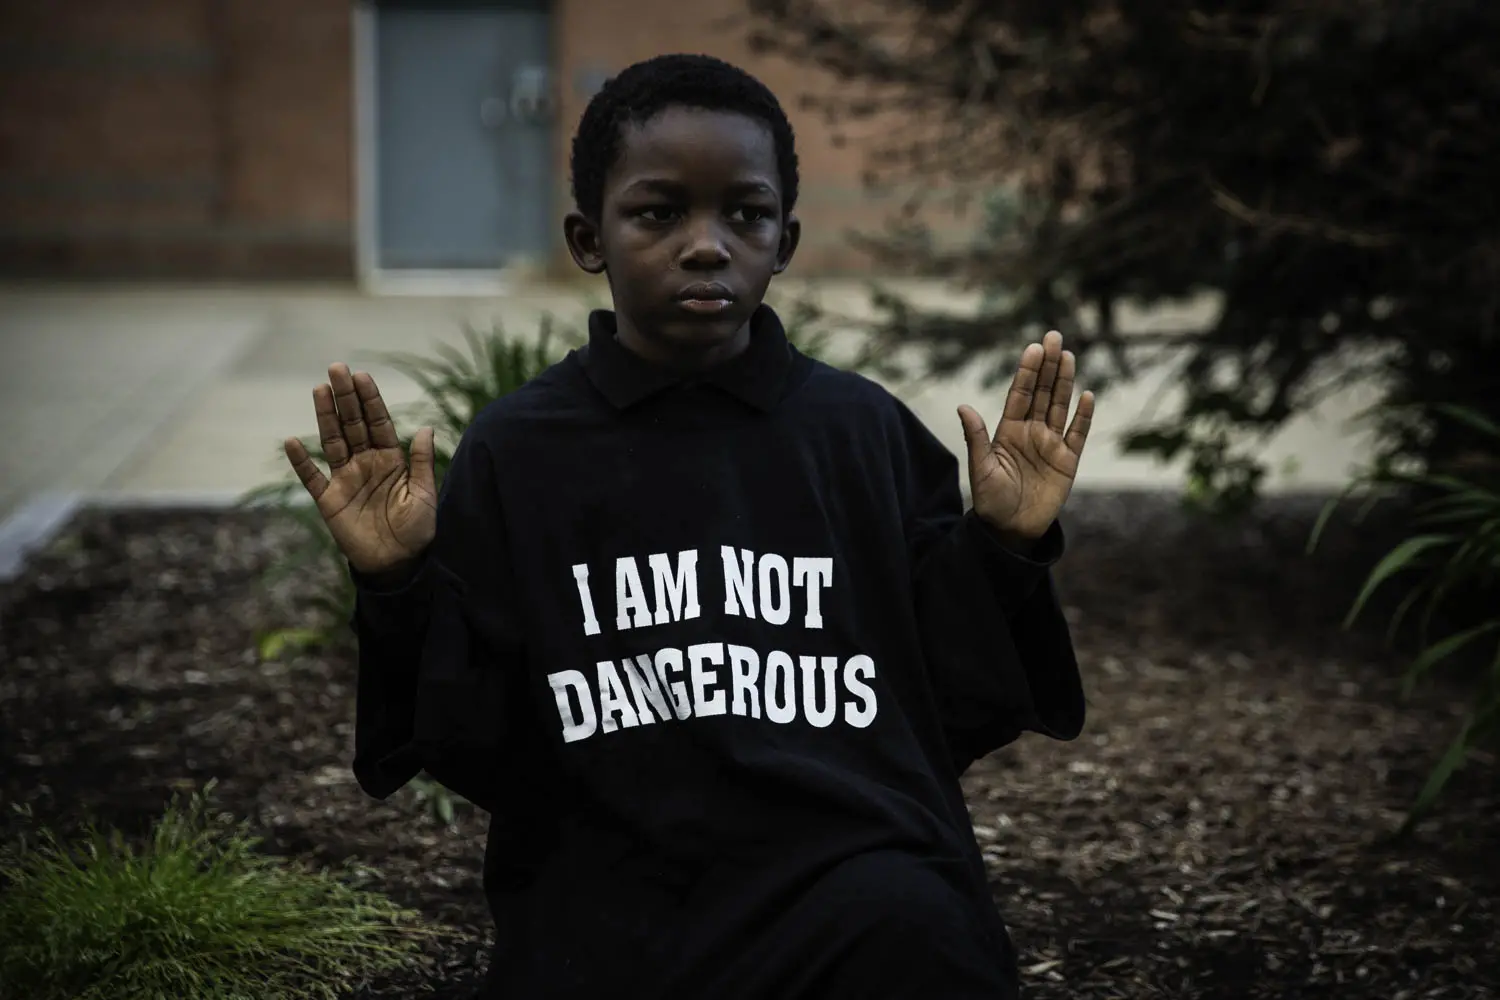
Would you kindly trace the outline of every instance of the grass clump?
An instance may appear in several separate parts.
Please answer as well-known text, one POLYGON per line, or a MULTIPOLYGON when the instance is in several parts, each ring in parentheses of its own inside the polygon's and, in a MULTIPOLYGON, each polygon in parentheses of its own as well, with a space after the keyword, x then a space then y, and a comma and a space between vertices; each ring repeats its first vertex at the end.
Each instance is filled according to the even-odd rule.
MULTIPOLYGON (((1500 743, 1500 582, 1500 426, 1473 408, 1445 404, 1433 407, 1438 417, 1469 431, 1473 445, 1469 473, 1399 470, 1382 463, 1356 479, 1346 493, 1361 487, 1374 487, 1366 508, 1395 489, 1420 499, 1411 513, 1409 533, 1370 572, 1344 623, 1351 627, 1376 591, 1389 584, 1405 587, 1405 595, 1387 622, 1387 638, 1394 641, 1402 624, 1420 607, 1418 626, 1422 647, 1410 661, 1403 678, 1403 695, 1409 696, 1417 685, 1464 655, 1482 651, 1485 668, 1471 671, 1473 683, 1470 712, 1431 769, 1399 832, 1406 834, 1433 809, 1446 786, 1474 750, 1500 743), (1449 613, 1441 637, 1432 634, 1449 613)), ((1310 551, 1341 498, 1335 498, 1324 508, 1309 543, 1310 551)))
POLYGON ((117 830, 102 831, 92 823, 70 844, 46 830, 0 850, 0 997, 12 1000, 332 1000, 373 976, 417 964, 421 939, 445 933, 377 893, 358 888, 368 873, 351 865, 341 874, 258 853, 259 840, 228 815, 209 810, 212 781, 183 804, 176 795, 143 843, 133 843, 117 830))

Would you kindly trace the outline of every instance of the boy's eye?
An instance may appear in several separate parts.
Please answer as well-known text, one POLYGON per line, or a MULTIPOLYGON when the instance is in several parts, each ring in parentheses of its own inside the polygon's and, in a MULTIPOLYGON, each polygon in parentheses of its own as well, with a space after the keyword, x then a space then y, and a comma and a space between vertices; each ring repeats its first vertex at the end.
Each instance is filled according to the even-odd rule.
POLYGON ((756 206, 740 206, 731 213, 731 221, 746 223, 754 223, 768 218, 772 213, 767 209, 756 206))
POLYGON ((678 214, 676 209, 666 206, 651 206, 639 210, 636 214, 641 218, 647 221, 657 223, 664 223, 674 221, 678 214))

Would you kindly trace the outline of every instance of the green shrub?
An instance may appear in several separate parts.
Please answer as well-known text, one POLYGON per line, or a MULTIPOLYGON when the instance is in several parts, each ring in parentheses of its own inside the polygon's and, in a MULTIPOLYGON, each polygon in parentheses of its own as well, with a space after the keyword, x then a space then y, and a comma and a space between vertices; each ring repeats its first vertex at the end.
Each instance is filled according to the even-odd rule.
POLYGON ((447 934, 377 893, 357 889, 361 872, 353 868, 339 875, 256 853, 259 840, 224 815, 208 811, 212 781, 183 807, 176 796, 143 844, 132 843, 117 830, 103 831, 90 824, 77 842, 66 844, 44 829, 33 844, 7 845, 0 859, 0 997, 30 1000, 282 1000, 337 997, 363 978, 415 964, 420 939, 447 934))
MULTIPOLYGON (((1449 662, 1482 640, 1495 647, 1488 666, 1477 678, 1468 715, 1430 772, 1402 826, 1403 834, 1432 809, 1450 778, 1476 745, 1500 734, 1500 599, 1487 601, 1488 614, 1472 615, 1476 595, 1500 597, 1500 427, 1474 410, 1455 406, 1438 406, 1436 412, 1488 442, 1488 450, 1470 475, 1439 472, 1405 472, 1382 466, 1360 477, 1353 486, 1372 488, 1377 499, 1395 488, 1422 498, 1416 507, 1411 534, 1390 550, 1371 570, 1344 623, 1350 628, 1375 593, 1387 583, 1404 576, 1410 583, 1389 624, 1388 637, 1392 639, 1413 610, 1420 608, 1420 649, 1405 669, 1402 692, 1409 696, 1415 685, 1440 665, 1449 662), (1439 638, 1433 638, 1433 625, 1456 608, 1457 624, 1439 638)), ((1327 504, 1308 544, 1311 552, 1339 499, 1327 504)))

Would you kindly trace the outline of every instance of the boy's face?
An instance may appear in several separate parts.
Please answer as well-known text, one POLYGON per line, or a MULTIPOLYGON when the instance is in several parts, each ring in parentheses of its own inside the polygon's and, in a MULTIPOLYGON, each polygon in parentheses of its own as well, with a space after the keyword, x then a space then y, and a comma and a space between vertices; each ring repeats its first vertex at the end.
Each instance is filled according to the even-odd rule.
POLYGON ((784 216, 774 140, 768 128, 753 118, 733 113, 670 107, 642 124, 625 126, 618 159, 606 175, 601 219, 596 222, 574 212, 564 224, 570 249, 580 268, 608 275, 622 342, 655 361, 710 363, 738 352, 748 341, 748 319, 762 301, 772 276, 786 269, 796 246, 801 224, 784 216))

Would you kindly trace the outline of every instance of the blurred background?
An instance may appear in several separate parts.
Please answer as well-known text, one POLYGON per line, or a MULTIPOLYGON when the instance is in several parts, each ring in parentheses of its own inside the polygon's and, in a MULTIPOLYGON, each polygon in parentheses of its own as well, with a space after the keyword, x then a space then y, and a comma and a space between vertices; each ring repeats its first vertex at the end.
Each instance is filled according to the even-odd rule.
MULTIPOLYGON (((338 359, 375 373, 405 433, 434 422, 443 460, 477 409, 562 356, 608 291, 574 271, 561 243, 570 137, 589 96, 626 64, 668 51, 708 52, 750 69, 779 95, 798 133, 804 241, 771 297, 803 349, 884 381, 957 452, 961 401, 994 418, 1022 345, 1060 328, 1100 402, 1057 573, 1091 701, 1089 729, 1070 745, 1031 739, 975 765, 964 779, 977 836, 1035 997, 1461 997, 1500 996, 1500 819, 1495 750, 1500 711, 1500 4, 1488 0, 517 0, 0 0, 0 740, 0 844, 36 818, 72 827, 86 815, 142 830, 168 791, 223 779, 217 795, 284 856, 379 859, 381 891, 477 941, 491 931, 477 886, 484 818, 425 777, 377 804, 350 777, 354 674, 348 569, 287 476, 280 440, 315 433, 310 390, 338 359)), ((1 859, 0 971, 30 998, 188 996, 176 974, 255 936, 192 906, 120 929, 99 891, 149 912, 164 895, 120 879, 20 876, 1 859), (128 929, 143 970, 138 993, 112 993, 104 960, 128 929)), ((287 900, 256 925, 296 942, 307 922, 349 931, 313 983, 371 982, 369 909, 287 900)), ((342 996, 407 996, 468 981, 483 949, 421 944, 422 968, 342 996)), ((265 989, 259 956, 225 972, 220 996, 303 997, 265 989)), ((185 865, 180 898, 209 912, 225 894, 193 882, 185 865)))
MULTIPOLYGON (((1164 253, 1226 255, 1252 229, 1225 212, 1181 231, 1166 205, 1139 230, 1106 233, 1128 258, 1101 265, 1075 246, 1054 262, 1068 240, 1013 206, 1020 195, 1075 206, 1109 197, 1122 178, 1081 175, 1057 198, 1058 167, 1106 170, 1098 146, 1121 139, 1118 121, 1058 152, 1056 141, 1003 133, 1001 122, 1042 112, 1020 66, 988 71, 965 52, 942 64, 943 45, 991 28, 953 23, 940 4, 875 5, 926 21, 906 43, 908 81, 855 50, 818 51, 819 19, 849 7, 710 0, 693 8, 596 2, 350 3, 343 0, 8 0, 0 6, 0 336, 4 423, 16 443, 0 460, 0 518, 45 495, 229 497, 278 472, 277 439, 310 429, 309 389, 331 361, 458 340, 463 322, 529 336, 543 311, 576 321, 606 290, 580 283, 561 245, 569 140, 584 103, 612 71, 661 51, 706 51, 751 68, 783 98, 798 132, 806 238, 777 298, 820 301, 830 334, 870 337, 871 288, 937 311, 980 317, 972 329, 935 328, 883 311, 885 343, 933 347, 898 388, 951 446, 960 441, 954 407, 965 400, 995 410, 1001 390, 983 377, 1011 364, 1023 340, 1056 325, 1085 353, 1084 378, 1099 389, 1113 378, 1083 485, 1182 485, 1188 473, 1186 450, 1165 463, 1122 447, 1127 429, 1180 408, 1185 388, 1173 364, 1219 320, 1225 281, 1217 274, 1163 276, 1150 272, 1164 253), (1118 345, 1131 332, 1145 334, 1127 372, 1118 345), (992 123, 974 130, 959 120, 989 104, 992 123), (1107 336, 1093 313, 1110 301, 1107 336)), ((1242 421, 1270 491, 1338 486, 1368 451, 1367 438, 1348 419, 1374 398, 1368 385, 1338 377, 1363 359, 1340 356, 1315 397, 1260 423, 1242 421)), ((1076 134, 1079 113, 1105 120, 1104 106, 1055 84, 1076 134)), ((409 400, 417 390, 400 373, 368 361, 391 396, 409 400)), ((1279 288, 1323 280, 1288 256, 1279 288)), ((1237 111, 1206 105, 1204 127, 1229 128, 1237 111)), ((1200 177, 1169 197, 1210 199, 1200 177)), ((1274 335, 1234 349, 1277 351, 1274 335)), ((1134 179, 1160 202, 1160 178, 1134 179)))

